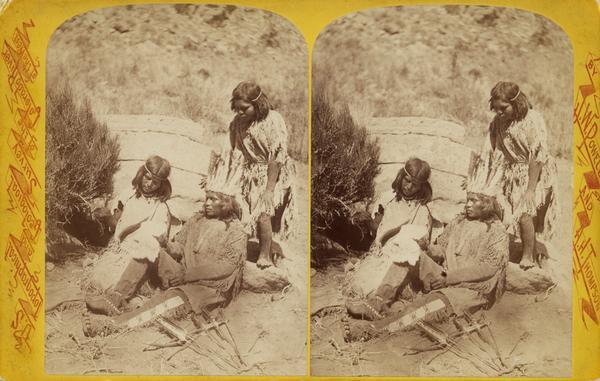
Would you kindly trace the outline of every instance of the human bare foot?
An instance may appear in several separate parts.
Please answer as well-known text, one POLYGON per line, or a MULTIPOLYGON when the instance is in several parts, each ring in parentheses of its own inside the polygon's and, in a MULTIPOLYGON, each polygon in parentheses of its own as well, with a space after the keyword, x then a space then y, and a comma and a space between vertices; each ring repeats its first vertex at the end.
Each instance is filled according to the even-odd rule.
POLYGON ((519 264, 519 267, 523 270, 527 270, 536 266, 536 265, 532 258, 528 257, 523 257, 519 264))
POLYGON ((271 260, 268 255, 264 255, 261 253, 256 263, 258 268, 263 269, 273 266, 273 262, 271 260))

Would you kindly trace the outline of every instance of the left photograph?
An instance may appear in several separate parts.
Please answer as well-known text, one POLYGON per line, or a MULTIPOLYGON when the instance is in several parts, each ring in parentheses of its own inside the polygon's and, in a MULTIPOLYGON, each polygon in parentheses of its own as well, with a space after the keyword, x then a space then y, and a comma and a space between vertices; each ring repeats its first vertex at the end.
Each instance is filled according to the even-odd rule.
POLYGON ((263 10, 227 5, 176 4, 115 7, 90 11, 67 20, 53 34, 46 53, 46 268, 45 369, 48 374, 109 375, 299 375, 307 374, 308 90, 308 52, 303 36, 287 19, 263 10))

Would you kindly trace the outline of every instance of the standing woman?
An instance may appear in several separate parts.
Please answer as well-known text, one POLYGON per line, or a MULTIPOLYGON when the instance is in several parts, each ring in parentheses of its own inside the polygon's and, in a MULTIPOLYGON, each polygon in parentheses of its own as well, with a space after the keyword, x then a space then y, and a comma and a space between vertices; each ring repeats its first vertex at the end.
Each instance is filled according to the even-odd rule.
POLYGON ((514 82, 499 82, 492 88, 489 102, 491 110, 496 113, 490 124, 488 142, 486 142, 476 171, 481 171, 485 167, 494 168, 494 172, 501 171, 500 187, 508 205, 504 207, 505 219, 522 241, 523 251, 520 267, 526 269, 539 265, 540 258, 536 248, 536 232, 539 238, 551 239, 557 215, 557 203, 555 198, 557 169, 553 158, 548 152, 546 126, 542 115, 534 109, 526 96, 514 82))
POLYGON ((248 219, 244 218, 252 235, 258 236, 260 251, 257 266, 263 269, 272 265, 271 248, 274 226, 284 238, 289 235, 295 212, 293 183, 295 176, 295 168, 287 152, 287 131, 284 119, 277 111, 273 110, 267 96, 257 84, 252 82, 242 82, 232 91, 231 108, 236 114, 230 125, 231 156, 238 156, 243 163, 241 194, 248 207, 248 219))

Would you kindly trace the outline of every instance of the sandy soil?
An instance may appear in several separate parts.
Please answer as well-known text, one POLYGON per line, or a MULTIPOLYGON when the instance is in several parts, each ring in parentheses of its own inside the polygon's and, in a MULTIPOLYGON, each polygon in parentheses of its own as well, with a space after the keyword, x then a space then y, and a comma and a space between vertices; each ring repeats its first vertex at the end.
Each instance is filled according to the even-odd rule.
MULTIPOLYGON (((176 374, 189 375, 236 375, 236 371, 219 369, 210 361, 187 349, 166 360, 180 348, 167 348, 154 351, 143 351, 148 343, 165 343, 171 340, 154 325, 137 328, 131 331, 105 337, 87 338, 82 333, 82 314, 86 308, 82 300, 61 305, 46 316, 46 372, 53 374, 113 373, 121 374, 172 375, 176 374)), ((306 302, 299 297, 299 292, 295 290, 282 295, 259 294, 243 291, 235 302, 225 309, 224 313, 243 358, 250 368, 243 374, 254 375, 297 375, 306 373, 306 302)), ((56 268, 48 274, 47 283, 49 287, 66 286, 75 282, 82 273, 81 261, 77 260, 56 268)), ((186 320, 176 323, 189 331, 193 329, 192 321, 186 320)), ((206 345, 207 337, 199 337, 196 341, 202 346, 206 345)))
MULTIPOLYGON (((497 341, 501 353, 506 356, 509 364, 520 365, 520 370, 515 370, 509 376, 568 377, 571 373, 571 327, 572 317, 571 304, 572 286, 571 263, 571 225, 567 223, 561 225, 549 251, 551 258, 547 268, 557 283, 556 288, 545 298, 541 295, 520 295, 507 292, 498 304, 485 313, 497 341)), ((410 348, 430 346, 432 342, 415 331, 398 333, 388 337, 350 344, 344 343, 342 318, 345 314, 343 307, 331 307, 312 317, 311 324, 311 374, 316 375, 427 376, 431 377, 448 376, 486 376, 467 360, 460 358, 449 352, 435 351, 412 355, 405 354, 410 348)), ((327 288, 340 289, 344 276, 343 263, 318 273, 311 278, 311 291, 314 295, 327 288)), ((570 205, 572 190, 572 174, 570 162, 559 161, 559 197, 564 205, 570 205)))

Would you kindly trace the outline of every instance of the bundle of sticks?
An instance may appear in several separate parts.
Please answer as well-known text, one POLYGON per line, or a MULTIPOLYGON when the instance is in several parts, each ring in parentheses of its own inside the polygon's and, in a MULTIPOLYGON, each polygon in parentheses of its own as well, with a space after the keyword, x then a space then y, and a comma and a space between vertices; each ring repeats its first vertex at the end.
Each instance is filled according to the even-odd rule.
MULTIPOLYGON (((442 329, 432 323, 421 320, 416 322, 416 326, 429 338, 434 342, 432 347, 420 349, 415 349, 405 354, 415 354, 427 351, 436 350, 448 351, 463 359, 468 361, 477 369, 485 375, 496 377, 507 374, 520 369, 523 364, 507 365, 507 361, 501 353, 489 323, 483 314, 477 322, 468 312, 451 320, 457 330, 447 333, 442 329)), ((436 356, 429 361, 433 360, 436 356)))
POLYGON ((200 314, 192 314, 192 320, 196 328, 189 333, 164 316, 157 316, 154 321, 172 340, 161 344, 149 344, 143 351, 156 350, 169 347, 178 347, 178 349, 167 358, 167 361, 186 349, 190 349, 199 355, 208 359, 216 366, 223 371, 228 372, 234 371, 240 373, 248 369, 248 366, 242 357, 234 337, 230 329, 227 321, 224 317, 222 311, 218 310, 218 319, 210 314, 207 310, 202 310, 200 314))

